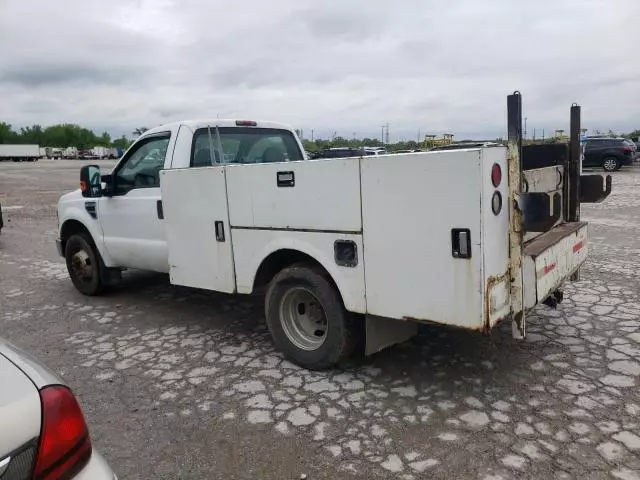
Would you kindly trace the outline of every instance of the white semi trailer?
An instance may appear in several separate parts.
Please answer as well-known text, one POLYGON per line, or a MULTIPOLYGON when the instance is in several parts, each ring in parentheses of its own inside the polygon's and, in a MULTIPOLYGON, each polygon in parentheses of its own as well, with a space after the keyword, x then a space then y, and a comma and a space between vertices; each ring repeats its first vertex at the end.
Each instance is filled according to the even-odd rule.
POLYGON ((27 161, 33 162, 41 158, 41 154, 39 145, 21 144, 0 144, 0 161, 4 160, 8 160, 16 162, 27 161))

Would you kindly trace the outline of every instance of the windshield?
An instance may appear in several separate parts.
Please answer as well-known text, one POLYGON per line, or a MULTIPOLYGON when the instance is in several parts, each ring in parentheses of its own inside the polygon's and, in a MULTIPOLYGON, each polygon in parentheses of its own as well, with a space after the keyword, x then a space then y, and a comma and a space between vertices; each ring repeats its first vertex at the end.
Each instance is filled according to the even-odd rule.
POLYGON ((206 166, 215 163, 237 163, 241 164, 282 162, 303 160, 304 157, 293 134, 289 130, 248 127, 212 127, 211 129, 203 128, 196 131, 193 142, 192 151, 191 166, 206 166))

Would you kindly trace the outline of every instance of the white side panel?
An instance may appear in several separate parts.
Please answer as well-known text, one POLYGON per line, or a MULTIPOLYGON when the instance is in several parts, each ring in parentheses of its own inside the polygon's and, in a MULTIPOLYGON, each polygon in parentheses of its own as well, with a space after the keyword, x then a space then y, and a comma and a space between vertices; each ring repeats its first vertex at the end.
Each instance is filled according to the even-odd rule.
POLYGON ((227 165, 227 177, 229 196, 230 218, 232 226, 289 229, 300 229, 351 232, 361 232, 360 187, 359 164, 358 158, 245 165, 227 165), (295 177, 295 185, 291 187, 279 187, 277 183, 278 172, 293 172, 295 177))
POLYGON ((361 161, 362 177, 363 222, 367 309, 369 314, 400 319, 408 318, 478 329, 482 327, 482 294, 481 209, 481 162, 479 149, 384 157, 367 157, 361 161), (452 228, 468 228, 471 232, 471 259, 461 259, 452 257, 452 228))
POLYGON ((483 298, 484 304, 483 311, 489 318, 485 318, 485 323, 491 326, 510 313, 509 249, 509 221, 507 148, 486 148, 482 150, 482 175, 481 179, 482 189, 482 226, 484 293, 483 298), (502 174, 502 179, 497 188, 492 185, 491 172, 494 164, 499 164, 502 174), (502 198, 502 209, 497 216, 492 212, 492 197, 497 190, 502 198))
POLYGON ((235 256, 236 279, 239 293, 251 293, 256 273, 263 260, 273 253, 285 249, 295 250, 306 254, 318 261, 329 273, 336 284, 341 294, 347 310, 359 313, 366 313, 366 307, 364 277, 364 266, 362 260, 363 245, 361 235, 314 232, 302 232, 275 230, 263 230, 233 229, 233 248, 235 256), (340 239, 350 240, 356 242, 358 254, 358 266, 351 268, 338 266, 334 259, 334 242, 340 239))
POLYGON ((225 179, 225 166, 192 169, 165 170, 161 172, 161 184, 165 227, 168 249, 171 283, 186 286, 231 293, 235 291, 235 281, 231 235, 228 222, 228 214, 225 179), (225 241, 216 241, 215 222, 223 222, 225 241))

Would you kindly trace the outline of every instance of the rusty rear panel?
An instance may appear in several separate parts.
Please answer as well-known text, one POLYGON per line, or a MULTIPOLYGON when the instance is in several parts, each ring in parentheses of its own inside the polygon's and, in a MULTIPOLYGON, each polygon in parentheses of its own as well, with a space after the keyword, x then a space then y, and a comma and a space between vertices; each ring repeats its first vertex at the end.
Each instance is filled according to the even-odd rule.
POLYGON ((481 149, 482 172, 481 176, 482 186, 482 195, 481 204, 483 272, 484 285, 483 290, 484 325, 487 329, 496 324, 498 320, 508 316, 510 308, 509 289, 509 195, 507 149, 493 147, 481 149), (502 208, 496 215, 492 209, 492 197, 498 193, 503 200, 502 208), (492 170, 494 165, 498 165, 502 173, 502 181, 495 187, 492 180, 492 170))

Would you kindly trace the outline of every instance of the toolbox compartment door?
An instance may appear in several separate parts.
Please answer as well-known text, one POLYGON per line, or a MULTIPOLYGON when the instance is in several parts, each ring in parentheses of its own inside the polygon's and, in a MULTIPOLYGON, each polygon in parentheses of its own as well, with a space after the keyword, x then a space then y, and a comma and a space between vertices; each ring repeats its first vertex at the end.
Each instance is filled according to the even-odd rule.
POLYGON ((230 293, 235 292, 236 288, 231 236, 229 225, 225 171, 224 166, 198 168, 161 170, 161 185, 164 222, 167 241, 170 272, 170 280, 172 284, 230 293))

